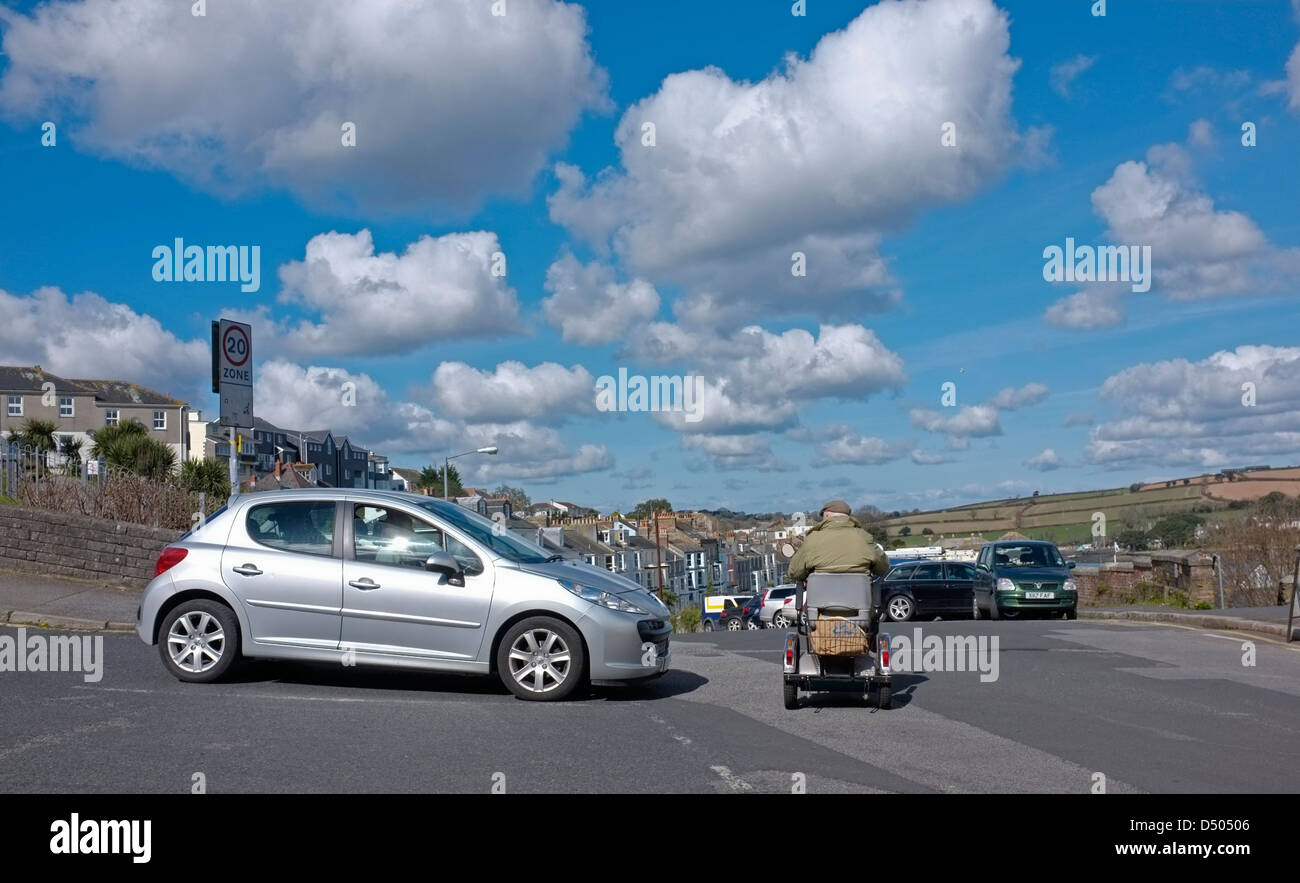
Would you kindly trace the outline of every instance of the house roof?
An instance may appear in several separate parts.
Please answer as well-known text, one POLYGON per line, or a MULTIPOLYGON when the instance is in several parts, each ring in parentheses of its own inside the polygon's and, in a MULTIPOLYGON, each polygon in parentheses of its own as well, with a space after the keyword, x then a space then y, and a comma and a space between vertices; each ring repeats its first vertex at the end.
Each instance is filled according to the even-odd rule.
POLYGON ((0 391, 11 392, 43 392, 45 383, 49 382, 54 384, 56 393, 68 393, 84 395, 93 395, 95 391, 76 382, 44 371, 38 366, 27 367, 21 366, 0 366, 0 391))
POLYGON ((108 404, 176 406, 186 406, 187 403, 131 382, 115 380, 79 379, 73 379, 73 383, 92 390, 96 398, 108 404))

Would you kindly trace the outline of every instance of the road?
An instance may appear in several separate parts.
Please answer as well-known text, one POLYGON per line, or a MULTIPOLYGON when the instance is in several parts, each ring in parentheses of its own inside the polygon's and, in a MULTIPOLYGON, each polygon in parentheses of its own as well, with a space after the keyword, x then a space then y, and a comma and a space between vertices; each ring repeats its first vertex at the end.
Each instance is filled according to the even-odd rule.
POLYGON ((1300 651, 1266 639, 1212 633, 1183 627, 1078 621, 984 621, 895 625, 895 633, 972 634, 999 638, 998 679, 984 684, 976 671, 897 675, 894 710, 876 711, 855 697, 834 697, 788 712, 781 705, 779 672, 782 632, 715 633, 674 638, 673 671, 647 689, 596 691, 590 699, 559 704, 516 701, 492 680, 286 663, 244 663, 233 680, 215 685, 184 685, 166 674, 154 651, 127 634, 105 634, 103 680, 89 684, 80 673, 0 672, 0 792, 187 792, 200 772, 209 792, 489 792, 495 783, 511 792, 788 792, 800 780, 808 792, 1088 792, 1101 772, 1108 792, 1300 792, 1300 651), (1255 666, 1242 665, 1244 640, 1255 642, 1255 666))

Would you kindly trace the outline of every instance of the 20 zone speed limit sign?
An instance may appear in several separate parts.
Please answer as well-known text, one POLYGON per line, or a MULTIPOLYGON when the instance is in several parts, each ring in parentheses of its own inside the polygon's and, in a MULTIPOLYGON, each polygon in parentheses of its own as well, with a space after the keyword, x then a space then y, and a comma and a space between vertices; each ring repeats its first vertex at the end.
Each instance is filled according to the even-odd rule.
POLYGON ((214 323, 213 345, 214 353, 213 366, 214 372, 213 381, 214 391, 220 395, 221 407, 220 423, 229 426, 251 428, 253 424, 252 417, 252 389, 253 385, 251 328, 248 324, 222 319, 214 323))

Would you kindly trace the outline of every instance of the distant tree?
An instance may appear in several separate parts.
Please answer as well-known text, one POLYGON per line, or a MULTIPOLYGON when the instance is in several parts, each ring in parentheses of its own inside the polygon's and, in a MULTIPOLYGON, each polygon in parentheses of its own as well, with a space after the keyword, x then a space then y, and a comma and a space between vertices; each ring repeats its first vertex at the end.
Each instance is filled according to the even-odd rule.
POLYGON ((59 453, 71 461, 80 461, 83 444, 83 440, 72 435, 63 435, 59 437, 58 449, 59 453))
POLYGON ((1129 487, 1129 491, 1134 493, 1139 492, 1142 488, 1142 482, 1133 482, 1129 487))
POLYGON ((56 435, 57 427, 55 423, 51 421, 29 418, 19 430, 11 432, 9 440, 21 446, 30 447, 38 451, 57 451, 59 446, 56 435))
MULTIPOLYGON (((436 496, 442 496, 444 488, 443 475, 443 468, 431 465, 423 468, 417 481, 417 487, 423 489, 436 496)), ((454 465, 448 465, 448 493, 451 497, 464 496, 464 491, 458 471, 454 465)))
POLYGON ((143 424, 135 420, 126 420, 114 425, 105 426, 90 432, 92 440, 91 457, 103 458, 110 467, 156 480, 164 479, 175 470, 176 458, 174 450, 166 444, 149 436, 143 424))
POLYGON ((530 498, 523 488, 511 486, 503 483, 492 491, 493 496, 500 497, 507 497, 511 500, 512 509, 516 511, 522 511, 528 509, 531 504, 530 498))
POLYGON ((909 525, 904 525, 899 531, 899 536, 904 537, 910 537, 912 530, 909 525))
POLYGON ((927 536, 931 536, 935 533, 931 528, 927 527, 922 530, 922 534, 927 536))
POLYGON ((1164 548, 1169 549, 1182 547, 1187 545, 1194 539, 1196 528, 1203 522, 1200 517, 1191 513, 1181 513, 1163 517, 1157 521, 1150 531, 1151 536, 1160 540, 1164 548))
POLYGON ((229 463, 213 458, 206 458, 202 460, 188 460, 182 464, 179 479, 180 486, 192 492, 202 492, 212 499, 223 499, 230 496, 229 463))
POLYGON ((662 498, 652 498, 636 505, 629 514, 634 520, 642 520, 649 519, 654 513, 670 513, 674 511, 670 502, 662 498))
POLYGON ((1116 542, 1123 548, 1135 551, 1143 551, 1147 549, 1150 541, 1150 537, 1147 531, 1132 529, 1124 529, 1116 536, 1116 542))

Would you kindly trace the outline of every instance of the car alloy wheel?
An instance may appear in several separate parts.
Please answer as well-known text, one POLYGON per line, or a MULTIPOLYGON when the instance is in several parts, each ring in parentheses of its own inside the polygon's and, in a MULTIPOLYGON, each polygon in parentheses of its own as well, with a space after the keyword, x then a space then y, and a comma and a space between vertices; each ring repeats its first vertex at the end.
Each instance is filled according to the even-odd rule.
POLYGON ((785 628, 790 625, 790 621, 785 617, 783 613, 779 612, 773 616, 772 622, 773 628, 785 628))
POLYGON ((540 627, 527 629, 514 640, 509 650, 509 677, 525 691, 535 694, 547 694, 562 688, 572 672, 572 656, 568 644, 560 634, 547 628, 540 627))
POLYGON ((226 635, 221 623, 208 612, 201 610, 192 610, 182 614, 173 621, 167 636, 167 646, 173 663, 178 668, 191 675, 204 674, 220 663, 226 647, 226 635))
POLYGON ((239 657, 239 625, 233 610, 221 602, 210 599, 191 599, 183 602, 169 612, 159 625, 158 650, 166 668, 179 680, 192 683, 208 683, 221 679, 239 657))
POLYGON ((758 623, 756 619, 750 618, 747 623, 747 630, 758 630, 762 627, 758 623))
POLYGON ((727 630, 734 631, 741 630, 741 622, 737 619, 733 618, 728 621, 727 630))
POLYGON ((907 597, 899 595, 888 600, 887 609, 890 619, 897 622, 910 620, 914 611, 913 604, 907 597))

